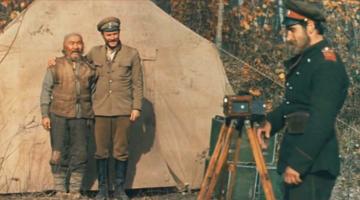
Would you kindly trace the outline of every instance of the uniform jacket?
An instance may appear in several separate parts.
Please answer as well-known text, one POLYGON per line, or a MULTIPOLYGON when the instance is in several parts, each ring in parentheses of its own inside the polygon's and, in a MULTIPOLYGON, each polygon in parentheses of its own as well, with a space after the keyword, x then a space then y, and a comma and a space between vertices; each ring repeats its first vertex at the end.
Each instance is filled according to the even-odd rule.
POLYGON ((93 108, 96 116, 110 116, 129 115, 133 109, 141 110, 143 94, 143 81, 142 68, 139 54, 137 50, 131 47, 125 45, 121 45, 120 50, 118 50, 112 61, 108 61, 106 55, 106 45, 100 45, 92 48, 86 57, 96 65, 99 76, 93 98, 93 108))
POLYGON ((93 113, 91 101, 91 86, 96 78, 96 73, 95 68, 90 65, 84 60, 73 62, 64 57, 56 58, 56 64, 48 68, 51 74, 50 86, 46 86, 52 90, 48 93, 44 94, 45 99, 49 96, 51 96, 50 109, 49 111, 59 116, 70 118, 80 117, 83 118, 93 118, 93 113))
POLYGON ((290 166, 302 175, 309 172, 326 171, 335 176, 339 174, 340 163, 339 159, 338 144, 335 132, 335 123, 337 115, 342 107, 347 94, 349 82, 344 66, 340 58, 329 46, 327 41, 324 40, 306 49, 301 55, 298 55, 285 62, 285 66, 288 70, 285 86, 286 86, 284 101, 275 110, 268 114, 267 119, 272 124, 272 135, 284 127, 286 118, 288 114, 298 111, 307 111, 310 115, 305 127, 304 132, 296 134, 291 134, 285 133, 280 149, 280 154, 278 164, 278 172, 282 174, 286 166, 290 166))

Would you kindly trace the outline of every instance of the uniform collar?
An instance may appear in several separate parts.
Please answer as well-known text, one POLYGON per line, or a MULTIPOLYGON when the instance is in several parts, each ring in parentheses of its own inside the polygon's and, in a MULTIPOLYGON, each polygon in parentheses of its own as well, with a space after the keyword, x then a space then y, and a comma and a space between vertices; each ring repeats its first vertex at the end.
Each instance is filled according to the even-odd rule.
POLYGON ((319 42, 305 49, 302 54, 307 57, 308 57, 314 54, 314 53, 318 53, 322 51, 321 50, 325 47, 329 45, 329 42, 325 39, 324 39, 319 42))
POLYGON ((119 51, 121 50, 122 46, 121 42, 119 42, 119 44, 113 49, 109 48, 105 43, 105 54, 106 60, 111 61, 113 61, 119 51))

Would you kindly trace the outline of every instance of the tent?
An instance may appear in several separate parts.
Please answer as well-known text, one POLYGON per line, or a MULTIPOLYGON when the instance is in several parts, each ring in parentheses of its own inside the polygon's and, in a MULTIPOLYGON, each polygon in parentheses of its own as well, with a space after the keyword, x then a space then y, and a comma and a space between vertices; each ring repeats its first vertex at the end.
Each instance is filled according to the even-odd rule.
MULTIPOLYGON (((222 111, 221 103, 224 94, 230 90, 218 52, 210 42, 196 34, 168 15, 149 0, 42 0, 35 0, 22 14, 6 27, 4 33, 0 34, 0 160, 0 193, 29 192, 52 189, 52 178, 49 165, 50 151, 49 133, 42 128, 40 123, 41 119, 39 104, 39 98, 42 82, 46 69, 48 59, 61 55, 62 44, 64 35, 71 32, 77 32, 83 35, 87 52, 94 45, 104 44, 101 36, 96 30, 96 23, 106 16, 115 16, 121 19, 121 42, 139 49, 144 69, 144 105, 141 119, 133 125, 131 132, 129 170, 127 181, 127 188, 180 187, 199 188, 204 172, 204 161, 207 154, 212 117, 222 111)), ((93 148, 93 144, 89 151, 89 169, 85 181, 88 188, 94 185, 96 177, 93 160, 91 155, 93 148)))

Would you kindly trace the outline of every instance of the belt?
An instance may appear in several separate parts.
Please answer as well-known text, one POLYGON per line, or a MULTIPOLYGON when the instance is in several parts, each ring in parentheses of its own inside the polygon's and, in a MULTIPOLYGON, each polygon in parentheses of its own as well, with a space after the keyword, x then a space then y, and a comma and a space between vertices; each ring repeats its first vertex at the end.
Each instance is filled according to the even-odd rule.
POLYGON ((308 120, 310 115, 308 112, 303 111, 300 111, 292 113, 286 115, 285 123, 286 127, 286 132, 290 134, 294 134, 303 133, 308 120))

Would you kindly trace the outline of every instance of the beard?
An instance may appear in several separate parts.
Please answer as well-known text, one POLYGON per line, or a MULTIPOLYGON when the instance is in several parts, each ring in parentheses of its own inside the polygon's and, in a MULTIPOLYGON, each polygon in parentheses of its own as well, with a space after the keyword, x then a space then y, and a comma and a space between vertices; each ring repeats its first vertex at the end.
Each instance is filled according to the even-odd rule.
POLYGON ((82 56, 83 52, 82 50, 75 50, 68 52, 68 54, 67 54, 70 59, 74 61, 80 60, 82 56))
POLYGON ((300 37, 295 40, 291 41, 288 42, 289 46, 289 51, 292 55, 296 55, 302 53, 310 44, 310 40, 309 36, 305 33, 304 32, 303 37, 300 37))

